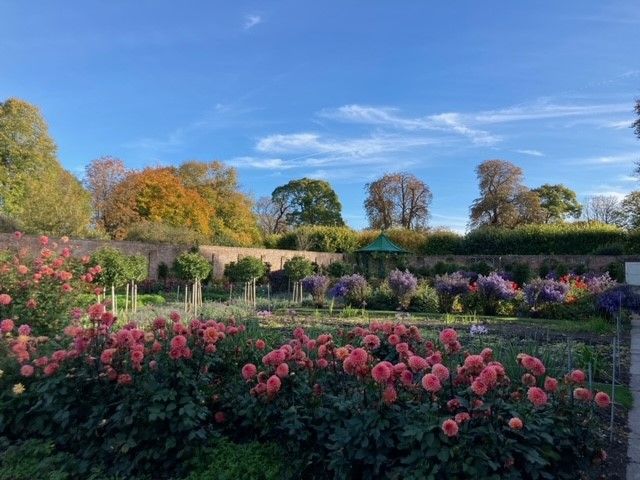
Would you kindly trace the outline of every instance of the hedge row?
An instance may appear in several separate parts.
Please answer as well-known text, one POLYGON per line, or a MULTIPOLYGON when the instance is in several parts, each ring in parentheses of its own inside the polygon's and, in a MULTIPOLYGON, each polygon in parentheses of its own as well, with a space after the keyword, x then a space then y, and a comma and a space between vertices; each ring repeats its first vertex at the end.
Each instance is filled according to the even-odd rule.
MULTIPOLYGON (((493 228, 477 229, 463 236, 451 231, 412 231, 396 229, 385 232, 394 242, 413 253, 432 255, 502 255, 508 254, 533 255, 573 254, 577 255, 592 254, 604 254, 611 255, 640 253, 640 231, 628 232, 615 226, 592 223, 569 223, 565 224, 527 225, 513 229, 493 228)), ((270 248, 308 250, 326 252, 352 252, 374 240, 381 232, 369 230, 358 232, 345 227, 305 227, 283 234, 270 236, 265 241, 265 247, 270 248)))

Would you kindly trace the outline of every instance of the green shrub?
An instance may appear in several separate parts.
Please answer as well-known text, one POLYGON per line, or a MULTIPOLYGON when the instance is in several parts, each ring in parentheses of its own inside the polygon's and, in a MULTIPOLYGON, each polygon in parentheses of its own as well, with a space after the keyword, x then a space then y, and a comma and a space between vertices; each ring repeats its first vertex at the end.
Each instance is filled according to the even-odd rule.
POLYGON ((436 290, 423 281, 418 287, 417 291, 410 304, 409 310, 422 313, 438 313, 439 309, 438 296, 436 290))
POLYGON ((509 254, 536 255, 545 254, 589 254, 602 245, 606 244, 624 242, 626 234, 623 230, 615 226, 599 224, 576 223, 533 225, 526 225, 510 229, 486 227, 472 231, 466 235, 461 253, 469 255, 476 254, 504 255, 509 254))
POLYGON ((492 266, 483 261, 479 261, 471 264, 467 267, 467 270, 485 276, 489 275, 491 272, 495 270, 492 266))
POLYGON ((465 269, 462 265, 451 262, 438 261, 433 267, 432 270, 434 275, 440 275, 449 274, 465 269))
POLYGON ((105 287, 109 287, 113 286, 118 287, 125 285, 131 278, 132 273, 130 270, 133 264, 128 260, 127 256, 117 249, 112 247, 103 247, 92 254, 91 259, 92 265, 100 265, 101 271, 95 282, 105 287))
POLYGON ((593 252, 594 255, 606 255, 610 256, 623 255, 625 252, 625 244, 621 242, 617 243, 611 243, 597 247, 593 252))
POLYGON ((312 275, 314 271, 313 265, 311 261, 301 256, 294 256, 294 257, 286 261, 283 266, 284 271, 288 279, 293 282, 299 281, 308 276, 312 275))
POLYGON ((76 459, 69 453, 57 452, 53 443, 49 441, 31 439, 12 444, 5 438, 0 438, 0 480, 35 480, 39 479, 56 480, 71 480, 78 477, 79 472, 75 469, 76 459))
POLYGON ((236 444, 227 439, 220 439, 213 442, 211 446, 200 451, 195 456, 189 463, 190 473, 184 480, 236 480, 240 479, 255 480, 283 480, 290 477, 285 473, 295 459, 283 457, 282 449, 275 444, 254 442, 243 444, 236 444))
POLYGON ((507 266, 506 270, 510 273, 512 277, 514 282, 520 286, 524 285, 532 279, 533 275, 531 267, 528 263, 524 262, 515 262, 512 264, 507 266))
POLYGON ((464 237, 454 232, 444 230, 431 232, 427 235, 425 243, 422 247, 420 253, 431 255, 436 255, 457 254, 463 249, 464 241, 464 237))
POLYGON ((246 282, 263 277, 267 272, 267 267, 261 259, 251 256, 246 256, 235 262, 230 263, 225 267, 224 274, 231 282, 246 282))
POLYGON ((205 280, 209 275, 212 269, 211 264, 199 252, 182 252, 175 260, 174 265, 174 269, 179 278, 190 281, 199 280, 205 280))
POLYGON ((385 280, 379 284, 376 288, 374 288, 371 295, 367 301, 367 308, 373 310, 388 310, 392 311, 397 309, 398 301, 394 293, 391 289, 387 280, 385 280))
POLYGON ((606 270, 612 278, 621 283, 625 282, 625 266, 623 262, 612 262, 607 266, 606 270))
POLYGON ((335 278, 339 278, 345 275, 349 275, 355 272, 352 264, 347 262, 339 261, 335 261, 337 262, 333 262, 326 267, 326 271, 331 277, 335 278))

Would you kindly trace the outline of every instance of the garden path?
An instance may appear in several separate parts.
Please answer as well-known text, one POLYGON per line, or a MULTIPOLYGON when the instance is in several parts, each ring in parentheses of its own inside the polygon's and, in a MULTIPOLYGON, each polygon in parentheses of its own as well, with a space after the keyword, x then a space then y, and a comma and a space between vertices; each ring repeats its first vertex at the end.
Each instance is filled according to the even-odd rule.
POLYGON ((632 392, 634 402, 633 407, 629 413, 628 422, 630 429, 628 448, 628 452, 629 462, 627 468, 627 480, 640 480, 640 315, 633 315, 632 319, 631 342, 631 351, 630 388, 632 392))

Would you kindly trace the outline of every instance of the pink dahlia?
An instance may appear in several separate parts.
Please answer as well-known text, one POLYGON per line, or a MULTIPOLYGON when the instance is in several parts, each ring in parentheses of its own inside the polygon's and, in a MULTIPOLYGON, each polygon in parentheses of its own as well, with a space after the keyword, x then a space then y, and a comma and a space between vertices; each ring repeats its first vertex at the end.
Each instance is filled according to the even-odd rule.
POLYGON ((378 336, 377 335, 369 334, 370 335, 366 335, 363 339, 363 344, 368 348, 374 350, 372 349, 377 349, 380 345, 380 340, 378 336))
POLYGON ((458 335, 457 333, 454 329, 450 328, 446 328, 440 333, 439 337, 442 343, 447 344, 452 344, 458 341, 458 335))
POLYGON ((592 398, 592 394, 590 390, 586 388, 579 387, 579 388, 574 389, 573 395, 576 400, 583 401, 590 401, 592 398))
POLYGON ((586 379, 586 377, 585 373, 581 370, 576 369, 571 372, 569 376, 570 380, 575 383, 584 383, 586 379))
POLYGON ((12 298, 10 295, 6 294, 0 294, 0 305, 4 306, 8 305, 12 302, 12 298))
POLYGON ((248 363, 242 367, 242 376, 245 380, 249 380, 253 378, 256 374, 257 372, 257 368, 254 364, 250 363, 248 363))
POLYGON ((20 374, 25 377, 29 377, 33 376, 35 370, 33 366, 26 364, 22 366, 20 370, 20 374))
POLYGON ((441 427, 444 434, 448 436, 449 437, 453 437, 457 435, 459 430, 458 424, 452 419, 448 419, 443 422, 441 427))
POLYGON ((515 430, 521 430, 523 427, 523 423, 521 419, 517 417, 514 417, 510 419, 508 423, 509 427, 515 430))
POLYGON ((594 398, 594 400, 597 406, 601 408, 606 408, 612 403, 608 394, 604 392, 597 392, 594 398))
POLYGON ((415 372, 417 372, 426 369, 428 366, 428 362, 423 358, 419 356, 414 355, 414 356, 409 357, 408 362, 409 367, 415 372))
POLYGON ((384 362, 380 362, 373 367, 371 371, 371 374, 374 380, 378 383, 384 383, 391 377, 392 373, 392 369, 390 369, 388 365, 384 362))
POLYGON ((440 363, 437 363, 432 366, 432 373, 437 376, 440 381, 442 382, 448 379, 450 374, 449 369, 445 366, 440 363))
POLYGON ((273 375, 267 380, 266 385, 266 390, 269 395, 273 395, 275 394, 280 390, 281 386, 281 381, 279 377, 275 375, 273 375))
POLYGON ((437 376, 432 373, 427 373, 429 374, 424 375, 421 382, 424 389, 432 393, 436 393, 442 389, 441 383, 437 376))
POLYGON ((276 369, 276 375, 281 378, 286 378, 289 374, 289 365, 286 363, 280 363, 276 369))
POLYGON ((530 402, 536 406, 541 406, 546 405, 548 399, 546 393, 541 388, 537 387, 532 387, 528 389, 527 396, 530 402))
POLYGON ((546 377, 544 383, 544 389, 549 392, 556 392, 558 387, 558 380, 552 377, 546 377))
POLYGON ((12 319, 5 319, 0 322, 0 332, 5 334, 10 332, 14 329, 15 325, 12 319))

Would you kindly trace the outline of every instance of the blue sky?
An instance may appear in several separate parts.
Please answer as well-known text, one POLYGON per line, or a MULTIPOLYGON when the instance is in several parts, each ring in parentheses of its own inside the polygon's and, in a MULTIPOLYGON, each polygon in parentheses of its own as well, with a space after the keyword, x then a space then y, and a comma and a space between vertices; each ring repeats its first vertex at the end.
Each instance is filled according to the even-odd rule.
POLYGON ((640 94, 640 6, 637 1, 468 1, 446 2, 320 1, 238 2, 136 0, 50 2, 5 0, 0 3, 0 98, 19 97, 38 105, 46 116, 63 165, 80 176, 87 161, 106 154, 122 158, 130 168, 176 164, 189 159, 218 159, 237 167, 243 190, 259 198, 290 179, 308 176, 329 180, 340 196, 346 221, 358 229, 367 225, 363 210, 364 184, 386 172, 406 169, 430 184, 433 194, 431 225, 465 230, 470 202, 478 195, 474 167, 483 160, 500 157, 523 167, 527 186, 563 182, 583 196, 599 194, 621 195, 640 186, 631 176, 633 161, 640 158, 640 142, 632 135, 633 103, 640 94))

